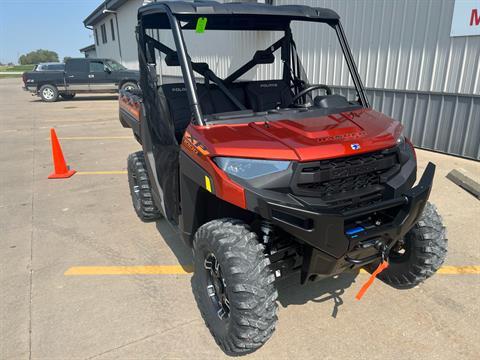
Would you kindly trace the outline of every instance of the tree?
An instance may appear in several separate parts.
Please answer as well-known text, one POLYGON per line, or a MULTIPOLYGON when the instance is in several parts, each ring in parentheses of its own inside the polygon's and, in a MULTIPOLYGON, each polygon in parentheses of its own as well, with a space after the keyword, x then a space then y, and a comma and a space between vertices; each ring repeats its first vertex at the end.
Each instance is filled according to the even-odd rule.
POLYGON ((41 49, 37 49, 39 50, 29 52, 29 53, 22 55, 19 59, 19 63, 22 65, 33 64, 37 64, 43 62, 58 62, 59 60, 57 52, 41 49))
POLYGON ((63 63, 65 63, 69 60, 73 58, 69 56, 65 56, 63 59, 63 63))

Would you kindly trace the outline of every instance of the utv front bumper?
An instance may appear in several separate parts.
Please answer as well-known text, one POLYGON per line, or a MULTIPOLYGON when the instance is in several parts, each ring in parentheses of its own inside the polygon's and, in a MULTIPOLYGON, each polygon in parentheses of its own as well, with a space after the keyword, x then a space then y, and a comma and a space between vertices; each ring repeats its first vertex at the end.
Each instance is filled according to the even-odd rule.
POLYGON ((280 202, 278 196, 268 198, 272 193, 266 190, 247 190, 247 202, 249 209, 259 214, 265 219, 269 220, 292 236, 303 245, 302 282, 312 277, 334 275, 349 269, 358 268, 381 258, 380 247, 388 250, 411 229, 420 217, 429 196, 435 171, 434 163, 429 163, 417 185, 391 198, 367 206, 341 212, 333 213, 326 210, 318 211, 315 206, 303 200, 299 201, 295 196, 286 195, 280 202))

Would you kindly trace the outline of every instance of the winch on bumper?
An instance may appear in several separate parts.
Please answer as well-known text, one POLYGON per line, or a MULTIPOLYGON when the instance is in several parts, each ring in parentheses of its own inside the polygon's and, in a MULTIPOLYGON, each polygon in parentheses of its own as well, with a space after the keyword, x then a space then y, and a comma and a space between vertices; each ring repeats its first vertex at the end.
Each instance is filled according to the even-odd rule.
POLYGON ((388 182, 398 185, 391 193, 391 197, 367 206, 340 212, 319 211, 316 205, 302 197, 259 189, 246 189, 247 207, 309 246, 304 246, 301 283, 309 279, 334 275, 350 269, 358 268, 381 259, 383 253, 387 253, 414 225, 421 215, 429 196, 435 171, 435 165, 429 162, 417 186, 403 190, 409 182, 413 184, 415 169, 404 169, 388 182))

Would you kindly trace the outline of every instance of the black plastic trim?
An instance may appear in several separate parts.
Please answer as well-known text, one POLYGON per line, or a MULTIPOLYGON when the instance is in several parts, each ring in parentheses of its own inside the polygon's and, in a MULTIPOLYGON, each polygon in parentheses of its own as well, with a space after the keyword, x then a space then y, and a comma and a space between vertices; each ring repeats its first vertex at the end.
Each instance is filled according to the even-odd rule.
POLYGON ((270 190, 246 189, 247 208, 267 219, 313 249, 310 255, 305 257, 307 262, 302 279, 307 279, 310 275, 339 273, 353 266, 361 266, 378 258, 380 251, 375 247, 367 246, 361 244, 376 239, 391 247, 409 231, 418 220, 429 196, 435 171, 435 164, 429 163, 418 185, 406 191, 398 197, 387 199, 370 206, 348 211, 337 213, 330 212, 326 209, 321 211, 307 202, 301 202, 293 196, 276 192, 270 190), (386 220, 381 224, 371 226, 358 234, 351 236, 345 234, 346 228, 358 221, 364 221, 373 216, 383 216, 386 220))

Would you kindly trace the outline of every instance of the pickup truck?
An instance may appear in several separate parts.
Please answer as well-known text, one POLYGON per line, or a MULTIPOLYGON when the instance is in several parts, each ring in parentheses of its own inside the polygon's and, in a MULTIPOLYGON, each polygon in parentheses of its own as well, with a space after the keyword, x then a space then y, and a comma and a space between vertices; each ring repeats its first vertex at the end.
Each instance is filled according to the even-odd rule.
POLYGON ((57 101, 59 96, 65 99, 72 99, 76 93, 113 93, 117 92, 121 89, 126 90, 138 89, 139 72, 135 70, 130 70, 113 60, 107 59, 81 58, 67 59, 64 70, 56 71, 41 72, 37 71, 25 72, 22 77, 24 85, 24 90, 29 91, 38 96, 45 102, 53 102, 57 101))

